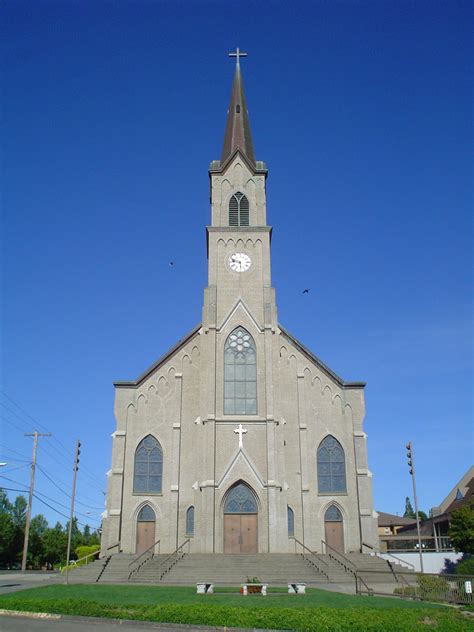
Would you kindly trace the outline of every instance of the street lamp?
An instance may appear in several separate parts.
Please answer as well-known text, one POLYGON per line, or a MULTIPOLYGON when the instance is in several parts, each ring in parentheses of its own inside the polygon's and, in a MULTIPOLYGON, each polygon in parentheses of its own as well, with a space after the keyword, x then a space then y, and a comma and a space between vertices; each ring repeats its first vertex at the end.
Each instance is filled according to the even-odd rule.
POLYGON ((416 520, 418 540, 418 546, 420 561, 420 568, 422 573, 424 572, 423 563, 422 549, 418 505, 416 489, 414 462, 412 443, 408 442, 406 445, 407 453, 407 457, 409 469, 409 472, 412 478, 413 491, 415 507, 416 520))

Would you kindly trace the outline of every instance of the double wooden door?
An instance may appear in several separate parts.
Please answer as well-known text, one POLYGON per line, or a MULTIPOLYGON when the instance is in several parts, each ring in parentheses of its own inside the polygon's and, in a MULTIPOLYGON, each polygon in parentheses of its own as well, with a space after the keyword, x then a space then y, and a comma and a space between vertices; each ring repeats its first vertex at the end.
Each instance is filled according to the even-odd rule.
POLYGON ((156 521, 141 521, 137 523, 137 531, 136 550, 136 554, 140 554, 146 551, 150 547, 154 544, 155 540, 155 531, 156 521))
POLYGON ((245 553, 257 553, 258 549, 257 542, 257 514, 224 514, 224 553, 232 554, 245 553))

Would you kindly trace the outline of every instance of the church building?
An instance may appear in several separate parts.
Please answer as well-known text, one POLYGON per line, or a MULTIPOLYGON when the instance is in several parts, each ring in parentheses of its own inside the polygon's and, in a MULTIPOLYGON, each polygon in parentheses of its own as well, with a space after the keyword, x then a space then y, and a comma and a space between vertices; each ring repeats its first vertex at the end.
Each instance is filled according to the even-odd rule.
POLYGON ((319 553, 324 541, 341 552, 361 551, 363 542, 376 547, 378 540, 364 424, 364 382, 346 382, 329 368, 279 323, 271 272, 271 228, 267 223, 266 194, 267 166, 255 157, 240 65, 241 52, 237 48, 236 65, 221 158, 210 163, 211 221, 207 228, 208 284, 204 291, 202 321, 161 358, 134 381, 116 382, 115 415, 116 419, 106 507, 103 522, 102 551, 140 554, 156 543, 156 552, 170 553, 189 539, 190 553, 295 553, 295 541, 319 553))

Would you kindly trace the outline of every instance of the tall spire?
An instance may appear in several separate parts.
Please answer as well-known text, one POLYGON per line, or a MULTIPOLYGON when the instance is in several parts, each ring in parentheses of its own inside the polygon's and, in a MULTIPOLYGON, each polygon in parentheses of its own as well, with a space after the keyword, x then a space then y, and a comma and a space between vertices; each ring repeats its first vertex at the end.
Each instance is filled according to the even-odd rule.
POLYGON ((245 97, 242 77, 240 67, 240 57, 247 56, 247 53, 242 53, 238 47, 235 53, 229 53, 229 56, 236 57, 236 66, 227 118, 224 142, 221 158, 221 165, 238 147, 252 164, 255 164, 255 158, 248 114, 245 97))

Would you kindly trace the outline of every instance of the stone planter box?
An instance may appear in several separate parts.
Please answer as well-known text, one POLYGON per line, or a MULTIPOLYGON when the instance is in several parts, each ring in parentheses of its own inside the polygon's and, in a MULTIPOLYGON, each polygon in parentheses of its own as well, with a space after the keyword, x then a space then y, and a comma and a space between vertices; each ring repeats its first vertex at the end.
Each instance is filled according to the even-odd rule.
POLYGON ((306 583, 300 583, 296 582, 298 583, 289 583, 288 586, 288 593, 291 594, 305 594, 306 583))
POLYGON ((213 592, 214 585, 211 583, 202 582, 198 582, 197 584, 196 582, 196 589, 197 594, 212 594, 213 592))
POLYGON ((242 595, 253 594, 261 594, 265 596, 267 595, 267 590, 268 584, 255 584, 250 583, 246 584, 242 584, 242 595))

